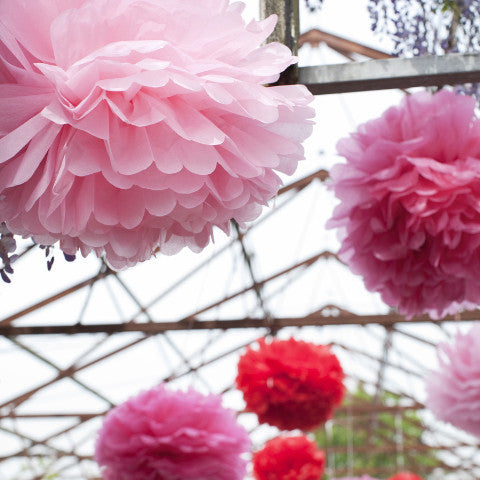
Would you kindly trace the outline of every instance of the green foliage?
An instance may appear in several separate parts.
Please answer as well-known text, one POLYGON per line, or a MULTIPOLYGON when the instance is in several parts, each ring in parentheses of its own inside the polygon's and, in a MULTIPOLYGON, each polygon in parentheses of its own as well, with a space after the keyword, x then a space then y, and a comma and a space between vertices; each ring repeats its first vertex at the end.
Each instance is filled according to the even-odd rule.
POLYGON ((350 467, 357 474, 361 474, 378 471, 393 472, 403 466, 420 474, 439 466, 439 462, 434 451, 419 451, 417 447, 422 444, 423 429, 421 419, 415 410, 401 410, 397 412, 378 410, 374 408, 366 414, 351 416, 347 416, 348 406, 371 405, 375 401, 381 406, 396 406, 401 405, 401 396, 385 392, 376 400, 360 384, 356 391, 349 394, 344 404, 346 408, 336 415, 329 430, 322 428, 316 431, 315 435, 318 445, 326 451, 329 467, 333 467, 337 471, 347 471, 350 467))
POLYGON ((444 0, 442 4, 442 8, 441 11, 444 12, 450 11, 454 12, 458 14, 461 14, 461 10, 457 0, 444 0))
POLYGON ((56 473, 50 473, 45 476, 44 476, 42 480, 53 480, 59 478, 59 475, 56 473))
POLYGON ((44 457, 34 457, 25 462, 21 467, 19 475, 12 478, 11 480, 18 480, 21 478, 25 478, 24 473, 29 473, 33 475, 37 478, 43 480, 52 480, 59 479, 60 475, 55 472, 49 472, 51 465, 56 461, 52 458, 44 457))

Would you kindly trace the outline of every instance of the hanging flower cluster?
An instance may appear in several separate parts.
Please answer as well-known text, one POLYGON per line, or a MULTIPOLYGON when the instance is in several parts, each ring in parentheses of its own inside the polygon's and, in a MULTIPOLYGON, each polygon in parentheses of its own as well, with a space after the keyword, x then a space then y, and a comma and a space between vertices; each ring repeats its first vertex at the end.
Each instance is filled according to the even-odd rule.
POLYGON ((400 472, 388 478, 387 480, 423 480, 422 477, 410 472, 400 472))
POLYGON ((275 339, 270 342, 261 339, 256 347, 249 347, 239 360, 236 382, 238 389, 242 391, 247 410, 257 414, 260 423, 267 423, 280 429, 291 430, 296 429, 309 430, 319 426, 332 416, 333 411, 342 401, 345 390, 343 383, 344 374, 338 359, 331 351, 329 347, 292 339, 286 340, 275 339))
POLYGON ((468 432, 480 438, 480 323, 476 323, 467 334, 458 333, 453 344, 441 344, 438 349, 439 370, 429 372, 426 378, 427 399, 426 404, 438 418, 468 432))
POLYGON ((268 441, 262 449, 253 455, 253 473, 256 480, 319 480, 322 476, 325 466, 325 453, 316 446, 316 443, 304 436, 297 436, 293 437, 278 437, 268 441))
MULTIPOLYGON (((369 0, 367 8, 369 12, 372 30, 393 42, 393 53, 401 56, 424 55, 428 54, 441 55, 448 53, 471 53, 480 51, 480 0, 369 0)), ((455 87, 457 91, 476 96, 477 101, 480 97, 480 83, 463 85, 455 87)))
POLYGON ((457 0, 453 2, 448 0, 369 0, 368 7, 371 23, 371 29, 390 38, 394 44, 394 53, 401 56, 433 54, 440 55, 448 51, 455 52, 476 51, 480 46, 480 0, 457 0))
POLYGON ((305 0, 306 7, 308 8, 310 12, 313 12, 320 9, 323 5, 323 0, 305 0))
POLYGON ((296 61, 287 47, 277 43, 260 46, 273 30, 276 18, 245 23, 242 17, 243 3, 224 0, 68 0, 0 1, 0 220, 14 233, 33 238, 38 244, 51 245, 59 240, 61 249, 68 255, 93 253, 104 255, 111 266, 119 269, 147 259, 157 250, 170 255, 186 246, 197 252, 209 243, 214 225, 228 232, 231 218, 241 224, 258 217, 262 206, 275 195, 282 182, 275 172, 292 173, 303 156, 302 141, 310 134, 314 112, 308 105, 313 97, 303 85, 266 88, 265 84, 276 82, 281 71, 296 61))
POLYGON ((249 450, 250 444, 247 432, 237 424, 234 412, 224 409, 221 405, 221 398, 216 396, 204 396, 191 389, 187 392, 171 391, 162 385, 134 397, 110 411, 107 415, 97 441, 95 457, 99 465, 104 467, 104 480, 243 480, 246 468, 246 461, 240 456, 249 450))
POLYGON ((8 229, 4 223, 0 223, 0 259, 4 265, 0 269, 0 275, 3 281, 9 284, 11 281, 8 275, 13 273, 12 263, 16 260, 17 256, 15 253, 17 247, 15 239, 13 235, 8 229))
POLYGON ((443 90, 433 96, 424 91, 405 97, 400 106, 388 109, 382 117, 361 125, 355 133, 338 143, 338 153, 346 158, 346 163, 335 165, 331 171, 332 188, 341 202, 327 226, 338 227, 341 242, 340 257, 355 273, 363 276, 367 289, 379 292, 386 303, 397 308, 409 318, 424 311, 434 319, 455 313, 463 308, 473 308, 480 300, 480 285, 477 278, 480 265, 480 122, 474 115, 474 99, 443 90))

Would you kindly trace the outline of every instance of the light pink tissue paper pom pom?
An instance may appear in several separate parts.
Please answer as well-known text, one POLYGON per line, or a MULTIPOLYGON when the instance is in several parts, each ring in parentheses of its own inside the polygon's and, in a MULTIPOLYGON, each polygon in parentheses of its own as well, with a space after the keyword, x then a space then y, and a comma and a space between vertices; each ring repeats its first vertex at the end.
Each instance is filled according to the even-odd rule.
POLYGON ((161 385, 132 398, 111 410, 106 416, 96 444, 95 459, 103 468, 104 480, 243 480, 246 469, 246 461, 240 456, 250 449, 249 435, 244 428, 237 424, 235 413, 221 406, 221 397, 212 395, 205 396, 193 390, 185 392, 169 390, 161 385))
POLYGON ((476 436, 480 439, 480 323, 476 323, 467 334, 457 333, 454 342, 450 344, 444 343, 440 344, 437 351, 439 362, 439 366, 437 370, 429 372, 425 379, 427 395, 426 406, 441 420, 447 422, 476 436))
POLYGON ((311 133, 313 110, 309 105, 313 97, 303 85, 265 87, 278 79, 280 72, 296 61, 287 47, 277 43, 260 46, 274 28, 275 17, 246 24, 241 15, 244 5, 223 0, 0 0, 0 219, 13 233, 33 237, 39 243, 50 245, 59 240, 63 252, 104 255, 111 266, 119 269, 147 259, 157 250, 171 255, 186 246, 198 252, 211 240, 213 225, 227 232, 232 218, 241 224, 256 218, 267 201, 277 193, 281 181, 276 172, 292 174, 304 155, 301 143, 311 133))
POLYGON ((355 133, 338 143, 338 153, 346 158, 346 164, 338 164, 331 169, 332 187, 340 202, 327 226, 339 228, 340 258, 357 274, 362 275, 367 289, 378 292, 388 305, 395 307, 408 318, 426 312, 434 319, 455 313, 464 308, 471 309, 480 302, 480 284, 477 279, 480 268, 480 123, 474 115, 475 99, 443 90, 435 94, 421 92, 405 97, 400 106, 391 107, 379 118, 361 125, 355 133))

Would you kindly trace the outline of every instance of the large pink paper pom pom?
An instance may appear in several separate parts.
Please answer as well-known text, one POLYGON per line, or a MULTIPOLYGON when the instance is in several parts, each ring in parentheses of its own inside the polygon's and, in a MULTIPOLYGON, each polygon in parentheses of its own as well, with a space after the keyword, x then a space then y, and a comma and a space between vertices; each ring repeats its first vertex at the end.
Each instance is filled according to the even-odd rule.
POLYGON ((480 284, 477 279, 480 265, 480 123, 474 116, 475 99, 443 90, 434 95, 424 92, 405 97, 400 106, 388 109, 380 118, 361 125, 355 133, 339 142, 338 151, 348 162, 334 166, 331 172, 335 194, 341 201, 328 225, 339 228, 339 237, 341 241, 340 258, 348 264, 354 273, 362 275, 367 289, 379 292, 386 303, 395 307, 408 318, 424 312, 437 319, 465 308, 472 308, 480 302, 480 284))
POLYGON ((274 28, 275 17, 246 24, 242 18, 243 3, 229 4, 228 0, 0 0, 0 219, 13 233, 33 237, 38 243, 52 244, 59 240, 63 252, 102 255, 116 269, 148 259, 156 249, 169 255, 186 246, 197 252, 209 243, 214 225, 228 232, 231 218, 242 224, 257 217, 265 203, 275 195, 281 183, 275 171, 291 174, 303 156, 302 141, 310 134, 313 109, 307 106, 313 98, 304 86, 263 86, 278 79, 279 73, 296 60, 287 47, 277 43, 260 46, 274 28))
POLYGON ((459 428, 471 433, 480 439, 480 323, 476 323, 467 334, 458 333, 453 344, 441 344, 438 349, 439 366, 438 370, 429 372, 426 378, 427 399, 426 404, 439 419, 450 423, 459 428))
POLYGON ((240 456, 250 449, 250 441, 246 430, 237 424, 234 412, 223 408, 221 404, 221 398, 217 396, 204 396, 192 390, 186 392, 170 391, 162 385, 142 393, 110 411, 107 415, 97 441, 95 457, 97 462, 105 468, 103 474, 106 480, 243 480, 246 468, 246 461, 240 456))

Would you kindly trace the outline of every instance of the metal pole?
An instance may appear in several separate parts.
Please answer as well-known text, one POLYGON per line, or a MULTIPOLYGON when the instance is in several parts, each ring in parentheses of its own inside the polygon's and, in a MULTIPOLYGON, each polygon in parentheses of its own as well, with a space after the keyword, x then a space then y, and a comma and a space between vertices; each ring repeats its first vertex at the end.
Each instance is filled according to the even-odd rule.
POLYGON ((401 88, 408 88, 422 86, 438 86, 480 82, 480 53, 472 54, 449 54, 442 56, 425 56, 409 58, 400 58, 376 60, 371 60, 364 62, 317 66, 303 67, 299 69, 299 82, 307 86, 314 95, 401 88))
MULTIPOLYGON (((278 21, 275 29, 267 41, 271 42, 279 42, 290 48, 294 55, 297 55, 298 49, 299 27, 299 0, 260 0, 260 14, 261 18, 266 18, 275 13, 278 17, 278 21)), ((298 83, 298 66, 296 64, 287 68, 281 75, 276 85, 294 84, 298 83)))
POLYGON ((392 327, 398 324, 406 324, 411 325, 421 323, 428 323, 437 324, 445 322, 474 321, 480 320, 480 311, 466 311, 456 315, 449 315, 440 320, 432 320, 426 315, 409 320, 398 314, 358 315, 348 312, 333 316, 325 316, 319 312, 300 317, 274 317, 270 319, 247 317, 234 319, 212 320, 201 320, 194 318, 182 321, 161 321, 150 323, 114 323, 50 325, 0 326, 0 336, 39 335, 46 335, 69 334, 67 335, 102 333, 107 334, 139 332, 149 335, 153 335, 171 331, 216 330, 263 328, 270 329, 273 323, 278 330, 287 327, 324 326, 367 325, 373 324, 382 325, 386 327, 392 327))

